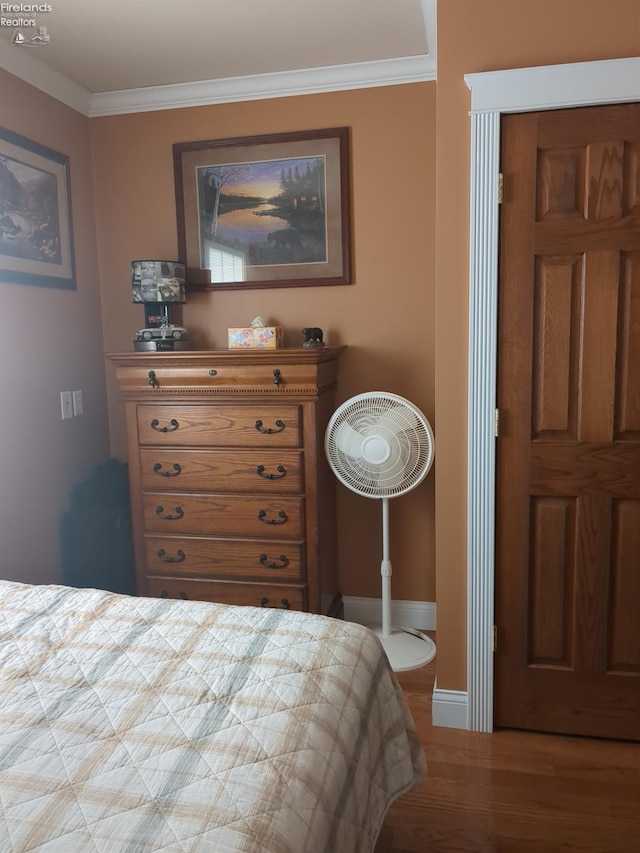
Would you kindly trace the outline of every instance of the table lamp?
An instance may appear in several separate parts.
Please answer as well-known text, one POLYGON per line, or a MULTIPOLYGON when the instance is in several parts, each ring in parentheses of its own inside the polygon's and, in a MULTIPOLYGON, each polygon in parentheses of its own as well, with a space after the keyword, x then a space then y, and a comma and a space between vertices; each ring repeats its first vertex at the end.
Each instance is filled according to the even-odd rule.
POLYGON ((185 348, 186 329, 171 323, 171 308, 172 304, 185 302, 185 266, 182 262, 162 260, 133 260, 131 266, 132 302, 143 304, 145 309, 145 323, 143 328, 137 331, 134 346, 136 350, 169 350, 185 348))

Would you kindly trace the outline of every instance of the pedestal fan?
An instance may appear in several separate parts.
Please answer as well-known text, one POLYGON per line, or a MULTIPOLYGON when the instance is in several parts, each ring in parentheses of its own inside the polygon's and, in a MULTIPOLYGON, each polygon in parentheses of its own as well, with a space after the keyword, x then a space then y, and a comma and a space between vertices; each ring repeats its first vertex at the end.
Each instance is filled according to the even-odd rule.
POLYGON ((417 407, 401 396, 384 392, 369 392, 352 397, 339 407, 330 418, 325 435, 325 450, 330 466, 340 482, 358 495, 382 501, 383 552, 381 566, 382 588, 382 627, 376 629, 394 671, 414 669, 427 663, 435 657, 435 643, 421 631, 391 626, 391 585, 392 567, 389 554, 389 500, 409 492, 421 483, 431 468, 434 451, 433 432, 427 419, 417 407))

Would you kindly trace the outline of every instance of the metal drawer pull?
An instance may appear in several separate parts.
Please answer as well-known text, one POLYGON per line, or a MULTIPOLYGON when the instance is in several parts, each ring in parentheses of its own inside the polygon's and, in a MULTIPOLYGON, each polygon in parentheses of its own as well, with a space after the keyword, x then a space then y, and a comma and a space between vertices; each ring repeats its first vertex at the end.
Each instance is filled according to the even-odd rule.
MULTIPOLYGON (((290 602, 285 598, 280 599, 280 605, 277 606, 281 609, 286 609, 286 610, 290 609, 290 602)), ((264 608, 269 606, 269 597, 262 597, 260 600, 260 606, 264 608)))
POLYGON ((284 524, 288 520, 288 516, 284 510, 281 510, 277 513, 280 520, 274 519, 266 519, 267 511, 263 509, 258 512, 258 519, 265 524, 276 525, 284 524))
POLYGON ((151 428, 156 431, 163 433, 166 433, 176 431, 179 427, 179 422, 175 419, 172 418, 169 423, 169 426, 159 427, 159 420, 154 418, 150 423, 151 428))
POLYGON ((157 556, 162 562, 169 563, 179 563, 185 560, 185 556, 184 552, 179 548, 176 552, 176 556, 174 557, 167 556, 167 552, 161 547, 157 552, 157 556))
POLYGON ((209 375, 212 376, 216 376, 217 374, 217 370, 213 369, 209 370, 209 375))
POLYGON ((160 383, 157 379, 155 370, 150 370, 148 373, 149 385, 153 388, 158 388, 160 383))
MULTIPOLYGON (((169 594, 166 590, 163 590, 159 593, 159 597, 164 599, 169 598, 169 594)), ((187 600, 187 594, 182 591, 181 591, 178 596, 179 598, 183 600, 187 600)))
POLYGON ((280 479, 286 476, 287 472, 285 467, 282 465, 278 465, 277 468, 278 474, 269 473, 265 473, 265 465, 259 465, 256 470, 257 474, 263 479, 274 480, 280 479))
POLYGON ((289 564, 289 560, 285 555, 281 555, 278 557, 279 563, 267 561, 267 553, 260 554, 259 561, 258 561, 263 567, 271 569, 280 569, 285 567, 289 564))
POLYGON ((282 381, 281 376, 281 371, 278 369, 274 369, 273 372, 274 379, 274 383, 277 387, 278 386, 280 385, 282 381))
POLYGON ((156 509, 156 515, 160 518, 164 520, 177 520, 183 517, 184 513, 180 506, 175 506, 175 515, 168 514, 164 515, 164 507, 159 505, 156 509))
POLYGON ((179 475, 182 471, 181 466, 177 463, 173 463, 173 471, 162 471, 162 463, 158 462, 153 466, 153 470, 158 476, 165 477, 174 477, 179 475))
POLYGON ((256 420, 255 427, 257 431, 263 434, 276 434, 282 432, 285 428, 285 424, 280 420, 276 420, 275 423, 277 429, 263 428, 263 420, 256 420))

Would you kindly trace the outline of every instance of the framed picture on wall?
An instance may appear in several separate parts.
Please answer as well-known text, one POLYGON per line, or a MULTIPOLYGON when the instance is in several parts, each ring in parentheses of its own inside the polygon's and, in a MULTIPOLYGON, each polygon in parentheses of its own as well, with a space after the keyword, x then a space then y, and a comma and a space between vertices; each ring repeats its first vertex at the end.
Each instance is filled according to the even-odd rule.
POLYGON ((186 265, 187 286, 191 289, 218 290, 351 284, 350 255, 350 209, 348 159, 348 127, 173 144, 179 255, 186 265))
POLYGON ((76 289, 71 209, 69 161, 67 156, 4 128, 0 128, 0 281, 65 289, 76 289))

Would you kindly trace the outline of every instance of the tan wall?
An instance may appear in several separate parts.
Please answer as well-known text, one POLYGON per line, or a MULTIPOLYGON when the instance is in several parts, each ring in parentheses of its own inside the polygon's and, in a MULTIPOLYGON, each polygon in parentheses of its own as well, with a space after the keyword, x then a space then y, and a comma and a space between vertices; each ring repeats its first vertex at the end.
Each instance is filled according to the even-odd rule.
POLYGON ((0 432, 2 500, 0 511, 0 577, 34 583, 60 581, 58 522, 67 505, 70 488, 85 478, 94 466, 108 457, 106 400, 90 152, 87 119, 5 72, 0 70, 1 123, 4 127, 69 156, 77 280, 76 292, 0 282, 3 322, 0 337, 0 390, 2 401, 0 432), (60 414, 60 390, 83 390, 86 415, 62 422, 60 414))
MULTIPOLYGON (((226 347, 226 328, 246 324, 258 313, 284 326, 288 345, 301 345, 300 328, 309 325, 323 327, 327 342, 346 344, 337 402, 362 391, 385 390, 408 397, 423 409, 434 425, 434 337, 435 83, 420 84, 101 118, 90 122, 95 171, 105 351, 131 350, 133 335, 143 322, 143 309, 130 302, 130 260, 143 257, 174 257, 177 251, 172 143, 338 126, 350 127, 354 284, 347 286, 291 288, 192 294, 183 310, 183 321, 203 347, 226 347)), ((414 492, 397 499, 391 506, 391 556, 393 563, 393 594, 396 599, 435 600, 433 475, 414 492)), ((344 595, 379 597, 380 593, 381 527, 379 503, 355 496, 340 485, 338 489, 340 576, 344 595)), ((115 399, 112 372, 108 371, 112 449, 122 459, 126 453, 122 409, 115 399)))
MULTIPOLYGON (((640 7, 636 0, 490 0, 440 0, 438 7, 438 85, 430 83, 87 120, 2 72, 0 78, 3 125, 72 155, 73 203, 79 286, 76 294, 1 284, 11 325, 0 340, 3 362, 5 411, 20 411, 19 423, 3 418, 2 434, 4 499, 0 535, 3 546, 3 576, 42 580, 55 576, 57 519, 69 488, 100 455, 106 436, 101 374, 103 351, 130 350, 133 333, 142 323, 142 309, 129 303, 129 262, 134 257, 176 254, 176 231, 171 146, 174 142, 346 125, 351 129, 355 283, 349 286, 195 294, 184 308, 184 321, 210 346, 224 345, 226 326, 242 324, 259 312, 285 325, 289 344, 295 344, 302 325, 321 325, 331 342, 348 344, 337 401, 360 391, 381 388, 408 396, 424 409, 436 428, 437 458, 434 474, 416 491, 391 505, 394 598, 436 600, 438 604, 438 687, 453 690, 466 688, 466 481, 469 99, 464 73, 640 55, 640 7), (88 415, 65 423, 58 420, 58 391, 74 386, 86 390, 88 415), (102 347, 95 264, 88 125, 95 177, 104 342, 102 347), (434 481, 437 489, 437 514, 434 508, 434 481)), ((339 488, 340 570, 344 595, 379 596, 379 506, 339 488)), ((125 458, 123 419, 108 365, 109 415, 113 454, 125 458)))
POLYGON ((438 627, 438 688, 466 690, 466 463, 468 288, 470 99, 464 73, 635 56, 640 54, 640 4, 635 0, 538 0, 534 3, 523 0, 439 0, 438 7, 437 187, 436 336, 436 405, 438 421, 438 465, 436 471, 436 540, 438 627))

